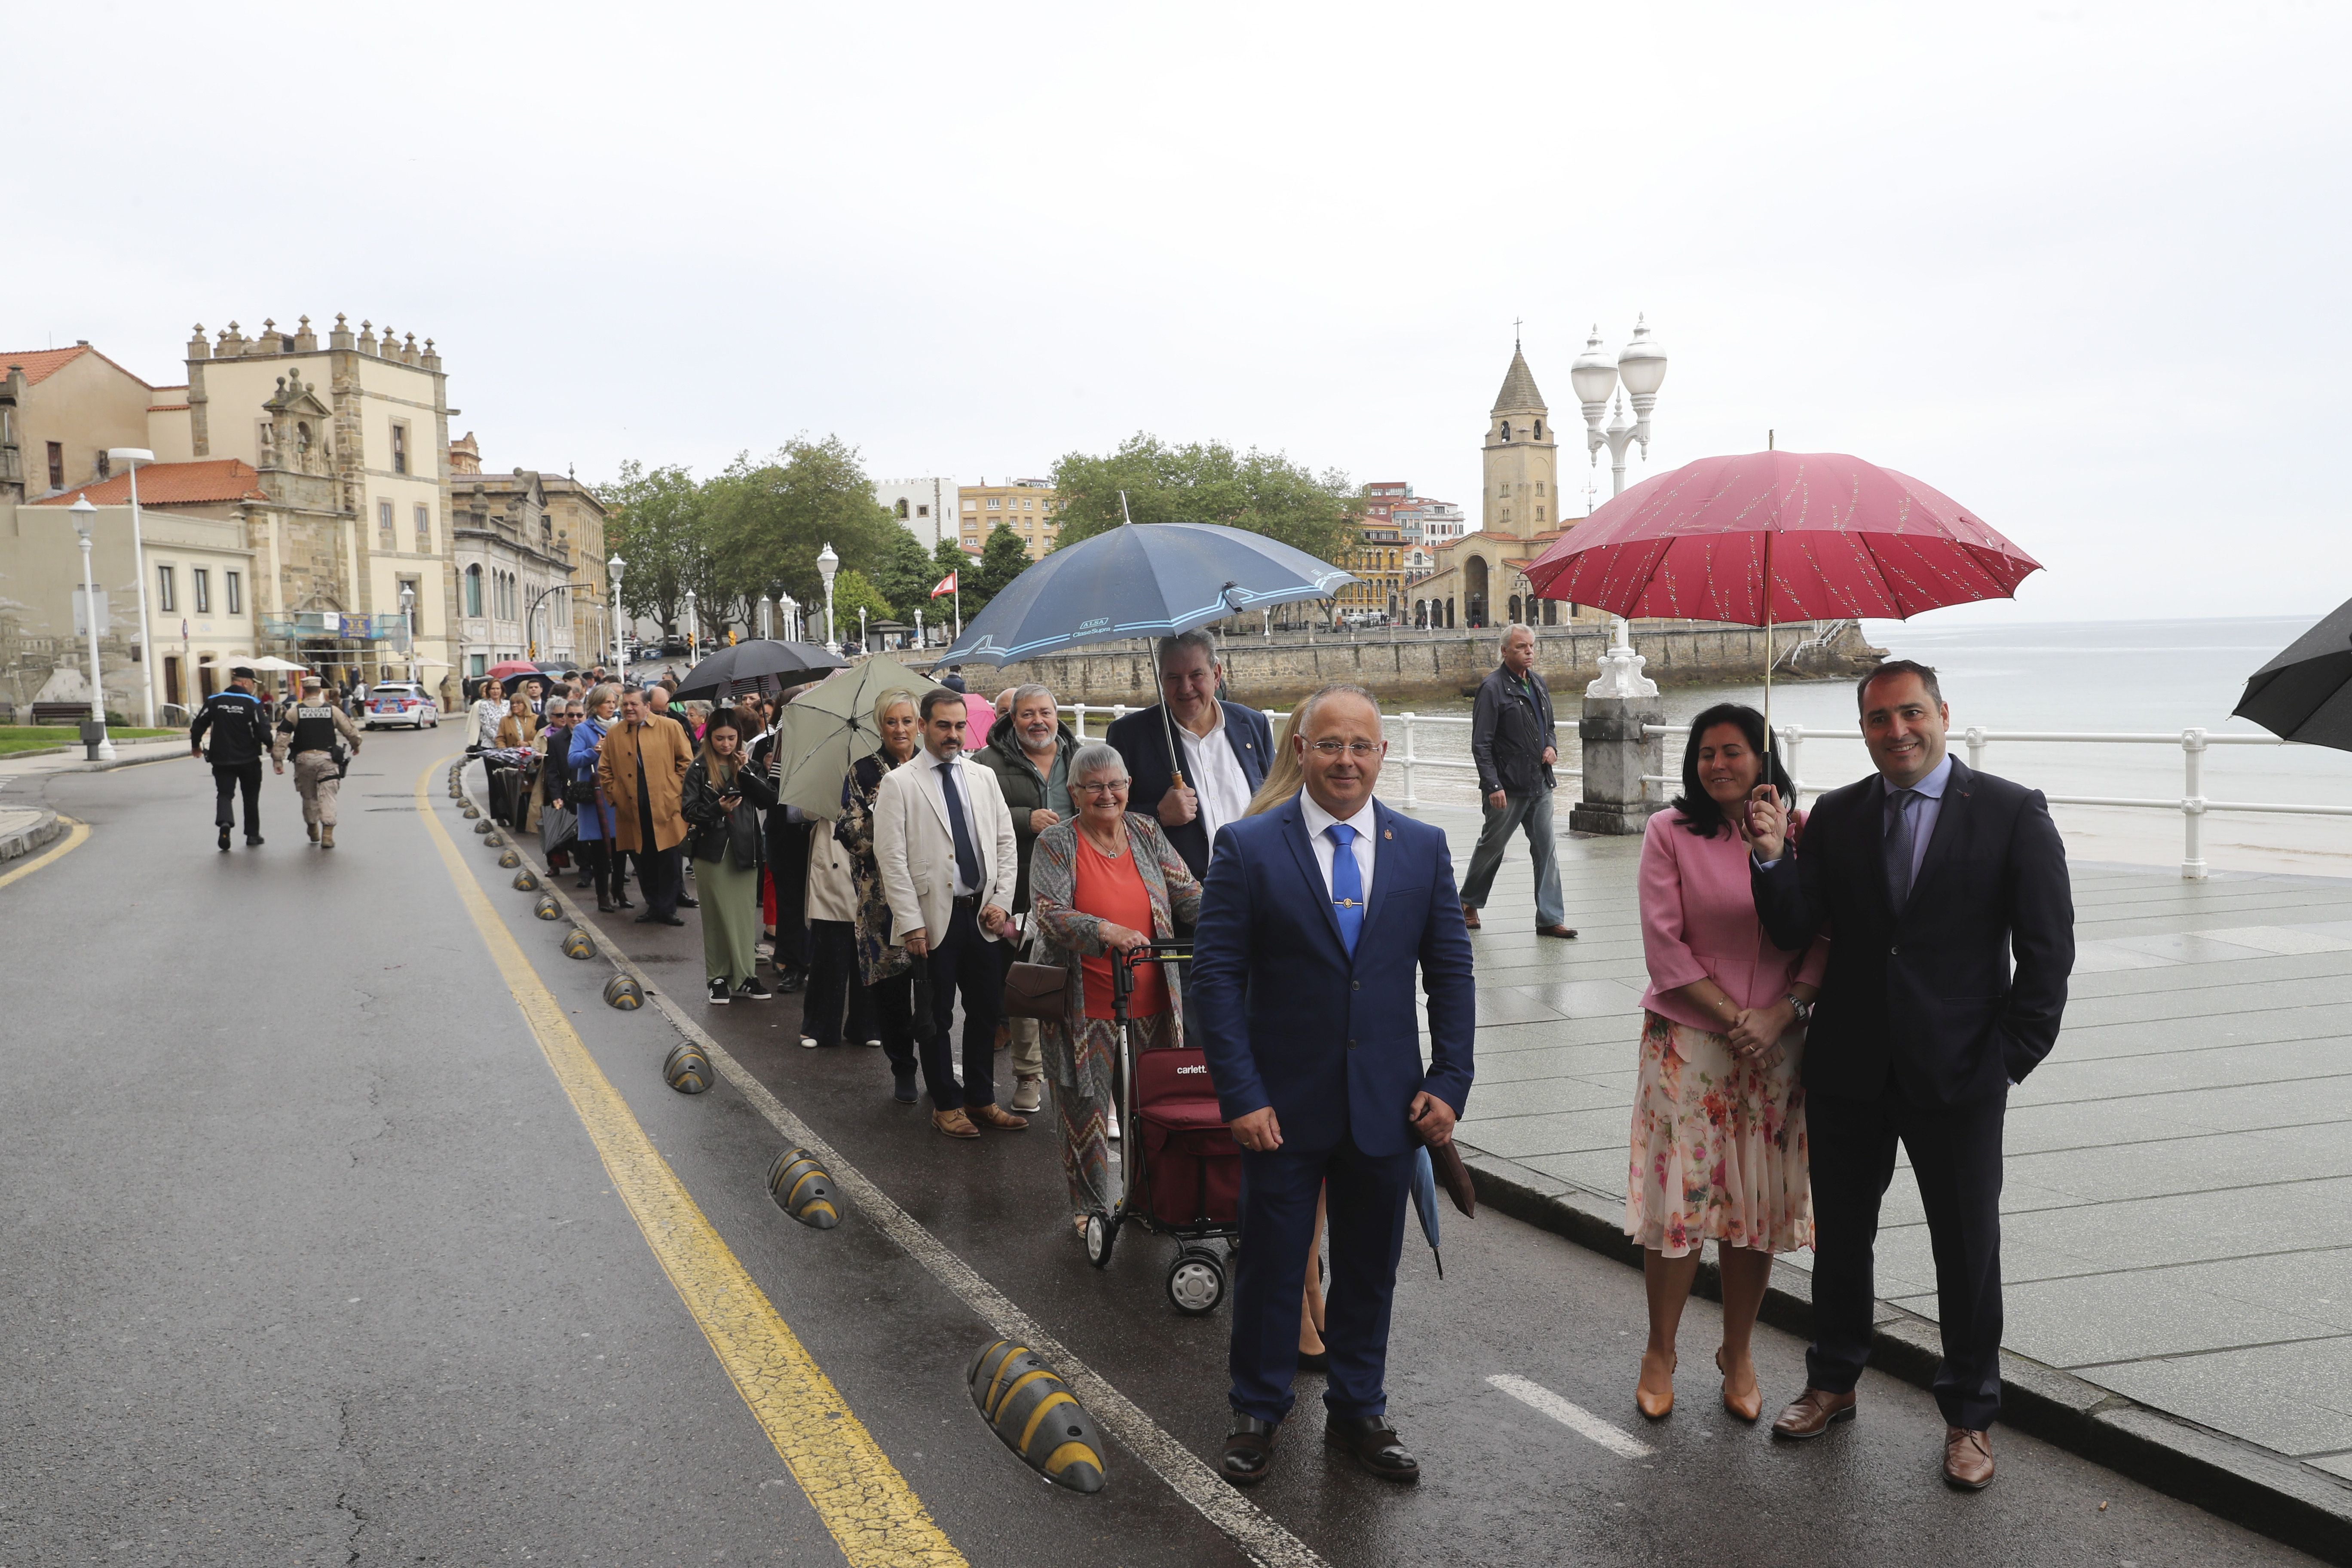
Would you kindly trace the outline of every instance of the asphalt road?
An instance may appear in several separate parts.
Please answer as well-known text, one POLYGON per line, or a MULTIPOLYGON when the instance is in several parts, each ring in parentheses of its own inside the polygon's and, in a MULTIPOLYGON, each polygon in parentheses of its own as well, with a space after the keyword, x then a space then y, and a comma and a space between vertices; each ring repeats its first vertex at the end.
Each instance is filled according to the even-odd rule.
MULTIPOLYGON (((1109 1488, 1091 1499, 1045 1486, 1002 1447, 971 1408, 961 1373, 991 1331, 969 1302, 856 1210, 831 1233, 794 1226, 766 1199, 761 1179, 783 1136, 734 1088, 682 1098, 657 1073, 677 1032, 659 1011, 612 1012, 596 999, 609 965, 570 961, 457 819, 438 783, 451 736, 384 734, 354 764, 336 851, 305 843, 289 780, 268 780, 263 849, 213 850, 208 776, 186 761, 18 784, 94 829, 84 846, 0 889, 12 971, 0 1099, 0 1312, 13 1351, 0 1401, 0 1563, 841 1563, 843 1554, 648 1247, 467 910, 416 802, 417 783, 535 971, 662 1157, 962 1556, 971 1563, 1227 1564, 1249 1560, 1183 1493, 1114 1444, 1109 1488)), ((1708 1303, 1685 1320, 1681 1410, 1653 1426, 1631 1406, 1643 1306, 1637 1274, 1490 1212, 1447 1224, 1444 1281, 1409 1238, 1391 1359, 1391 1414, 1426 1470, 1412 1490, 1363 1477, 1320 1448, 1312 1381, 1256 1508, 1328 1563, 2285 1563, 2308 1559, 2015 1433, 1996 1432, 2000 1479, 1985 1494, 1955 1495, 1937 1480, 1941 1422, 1924 1392, 1874 1375, 1858 1422, 1813 1445, 1779 1447, 1714 1405, 1708 1303), (1579 1406, 1608 1447, 1489 1382, 1500 1376, 1579 1406)), ((1088 1268, 1070 1230, 1049 1128, 958 1144, 891 1100, 879 1051, 799 1049, 796 998, 710 1009, 698 999, 699 931, 615 924, 610 933, 747 1068, 919 1223, 1192 1452, 1213 1461, 1223 1429, 1226 1318, 1180 1319, 1160 1289, 1169 1244, 1130 1232, 1107 1272, 1088 1268)), ((1768 1409, 1801 1385, 1801 1344, 1759 1331, 1768 1409)))

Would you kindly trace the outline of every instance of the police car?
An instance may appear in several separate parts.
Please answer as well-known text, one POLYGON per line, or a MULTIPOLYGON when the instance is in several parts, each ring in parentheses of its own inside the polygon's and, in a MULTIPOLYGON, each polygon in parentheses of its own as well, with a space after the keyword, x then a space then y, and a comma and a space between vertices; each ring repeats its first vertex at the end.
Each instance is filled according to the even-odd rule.
POLYGON ((371 730, 388 725, 406 725, 419 730, 438 727, 438 708, 421 685, 414 682, 385 682, 370 689, 363 718, 363 728, 371 730))

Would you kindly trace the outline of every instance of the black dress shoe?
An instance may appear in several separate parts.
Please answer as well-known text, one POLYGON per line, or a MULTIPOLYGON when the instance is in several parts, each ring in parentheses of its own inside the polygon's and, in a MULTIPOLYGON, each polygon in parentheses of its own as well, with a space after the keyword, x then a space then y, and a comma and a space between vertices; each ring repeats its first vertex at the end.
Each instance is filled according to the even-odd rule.
POLYGON ((231 847, 231 830, 226 827, 223 827, 218 830, 217 838, 217 848, 222 851, 228 851, 231 847))
POLYGON ((805 973, 798 969, 788 969, 780 973, 777 989, 787 994, 798 994, 805 988, 805 973))
POLYGON ((1349 1417, 1328 1415, 1325 1440, 1328 1446, 1349 1452, 1365 1469, 1382 1479, 1403 1483, 1416 1482, 1420 1474, 1418 1465, 1383 1417, 1349 1417))
POLYGON ((685 908, 698 908, 698 900, 690 896, 682 896, 677 900, 678 907, 685 908))
POLYGON ((1221 1458, 1220 1473, 1234 1485, 1243 1488, 1258 1484, 1270 1471, 1271 1457, 1279 1424, 1269 1422, 1235 1412, 1221 1458))

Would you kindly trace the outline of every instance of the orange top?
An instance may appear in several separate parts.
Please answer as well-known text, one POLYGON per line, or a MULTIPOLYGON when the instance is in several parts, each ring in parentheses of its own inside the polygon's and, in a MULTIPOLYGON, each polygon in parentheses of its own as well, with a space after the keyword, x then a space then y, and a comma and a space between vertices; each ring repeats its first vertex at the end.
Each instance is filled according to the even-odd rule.
MULTIPOLYGON (((1074 905, 1077 910, 1150 936, 1152 917, 1150 895, 1136 867, 1131 838, 1129 852, 1115 858, 1104 855, 1080 832, 1076 837, 1074 905)), ((1082 956, 1087 1016, 1096 1019, 1114 1016, 1112 958, 1107 953, 1082 956)), ((1170 1008, 1165 982, 1160 964, 1146 964, 1134 971, 1135 987, 1129 999, 1129 1016, 1140 1017, 1166 1013, 1170 1008)))

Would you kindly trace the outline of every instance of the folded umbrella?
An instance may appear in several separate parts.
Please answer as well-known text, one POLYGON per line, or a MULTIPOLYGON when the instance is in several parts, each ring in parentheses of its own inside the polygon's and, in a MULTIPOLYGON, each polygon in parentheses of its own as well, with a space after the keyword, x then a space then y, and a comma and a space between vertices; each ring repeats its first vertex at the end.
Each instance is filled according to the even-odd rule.
POLYGON ((876 700, 887 691, 901 689, 919 700, 926 690, 946 687, 878 654, 852 668, 841 669, 783 706, 770 762, 780 804, 794 805, 828 821, 839 816, 844 776, 854 763, 878 751, 882 741, 873 712, 876 700))
POLYGON ((1439 1217, 1431 1150, 1425 1146, 1416 1149, 1411 1194, 1425 1239, 1432 1248, 1439 1279, 1444 1279, 1442 1254, 1439 1250, 1439 1217))
POLYGON ((764 638, 748 640, 717 650, 700 661, 683 677, 675 693, 679 700, 710 700, 730 696, 741 688, 740 683, 766 678, 786 685, 845 667, 847 661, 820 645, 764 638))
POLYGON ((2352 751, 2352 602, 2336 609, 2251 677, 2233 715, 2250 720, 2288 741, 2352 751))

